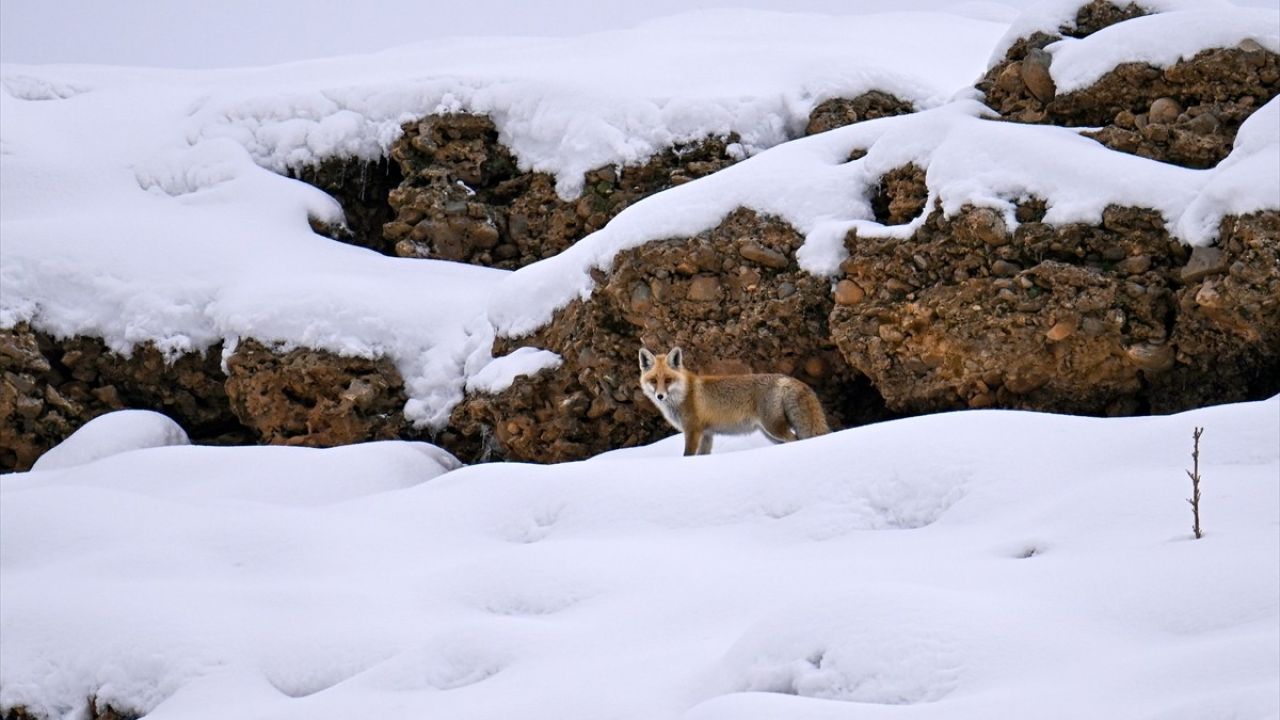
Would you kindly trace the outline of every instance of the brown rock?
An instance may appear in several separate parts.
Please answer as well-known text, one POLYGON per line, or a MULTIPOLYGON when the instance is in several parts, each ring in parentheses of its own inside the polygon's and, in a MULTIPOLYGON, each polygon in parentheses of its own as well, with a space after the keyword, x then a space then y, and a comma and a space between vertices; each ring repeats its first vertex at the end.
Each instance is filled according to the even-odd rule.
POLYGON ((881 177, 878 191, 872 199, 872 208, 876 221, 886 225, 896 225, 908 223, 924 211, 928 193, 925 183, 925 171, 917 165, 910 164, 889 170, 881 177))
POLYGON ((545 462, 579 458, 606 449, 653 440, 672 431, 637 389, 636 348, 642 345, 658 350, 680 344, 691 369, 717 373, 733 368, 800 375, 819 392, 833 427, 887 416, 881 401, 845 362, 829 338, 827 320, 835 303, 830 281, 803 272, 794 265, 757 271, 754 284, 736 280, 743 265, 725 270, 725 259, 737 259, 745 241, 791 256, 804 238, 783 222, 742 209, 730 215, 718 227, 694 237, 654 241, 621 253, 588 299, 575 301, 557 312, 551 323, 525 338, 499 339, 494 352, 501 354, 526 344, 554 351, 566 360, 561 367, 520 381, 499 395, 468 397, 454 412, 452 424, 462 436, 476 439, 476 451, 459 450, 465 459, 479 453, 481 439, 489 436, 492 456, 545 462), (703 255, 712 259, 719 272, 701 271, 690 279, 675 281, 691 288, 699 280, 710 288, 714 279, 720 293, 713 303, 696 299, 713 293, 672 293, 659 302, 657 290, 644 326, 617 321, 631 303, 635 287, 681 277, 675 268, 685 261, 701 268, 703 255), (527 422, 549 439, 495 429, 510 422, 527 422), (579 394, 588 399, 581 414, 563 411, 564 403, 579 394))
POLYGON ((1176 100, 1168 97, 1161 97, 1153 101, 1150 106, 1148 113, 1149 122, 1155 123, 1170 124, 1176 121, 1183 110, 1176 100))
POLYGON ((1074 334, 1078 327, 1078 320, 1073 317, 1056 322, 1045 334, 1046 339, 1052 342, 1059 342, 1074 334))
POLYGON ((1150 255, 1143 254, 1125 258, 1117 263, 1116 268, 1119 272, 1129 275, 1135 275, 1145 273, 1151 268, 1152 260, 1150 255))
POLYGON ((723 293, 720 281, 716 277, 703 275, 697 277, 690 283, 688 295, 688 300, 696 302, 712 302, 720 299, 723 293))
POLYGON ((101 340, 83 337, 55 338, 21 325, 0 331, 0 472, 28 469, 38 456, 93 418, 105 412, 126 407, 152 409, 165 413, 181 424, 194 441, 206 444, 242 441, 246 436, 231 414, 223 386, 224 377, 219 367, 221 349, 218 345, 205 352, 166 358, 151 344, 136 346, 128 357, 109 351, 101 340), (70 359, 73 369, 59 363, 70 359), (69 378, 62 368, 74 370, 69 378))
POLYGON ((390 205, 391 214, 380 227, 385 239, 378 249, 405 257, 446 259, 512 269, 555 255, 589 233, 599 229, 624 208, 642 198, 682 182, 714 172, 736 161, 726 148, 738 139, 732 135, 679 144, 636 166, 596 168, 584 174, 585 189, 580 197, 567 201, 557 195, 554 178, 544 173, 521 172, 512 153, 499 142, 496 126, 484 115, 438 114, 402 125, 403 135, 392 146, 390 155, 396 169, 396 187, 368 200, 372 204, 390 205))
MULTIPOLYGON (((1231 150, 1237 129, 1255 111, 1280 91, 1280 56, 1254 43, 1232 48, 1209 48, 1162 69, 1136 62, 1118 65, 1088 87, 1065 93, 1055 93, 1048 68, 1051 57, 1041 48, 1058 37, 1039 33, 1015 42, 1003 61, 993 66, 977 84, 988 104, 1008 120, 1093 128, 1082 133, 1116 150, 1192 168, 1209 168, 1219 163, 1231 150), (1016 68, 1019 82, 1010 82, 1016 68)), ((1144 13, 1135 4, 1119 10, 1104 0, 1097 0, 1080 9, 1077 28, 1060 28, 1063 33, 1073 36, 1082 27, 1094 28, 1121 22, 1144 13)))
POLYGON ((739 254, 745 259, 770 268, 779 269, 785 268, 789 263, 788 258, 783 254, 754 242, 749 241, 742 244, 739 249, 739 254))
POLYGON ((1016 275, 1023 269, 1016 264, 1002 259, 996 259, 991 266, 991 270, 993 274, 1002 277, 1011 277, 1016 275))
POLYGON ((1218 274, 1226 271, 1228 266, 1227 260, 1220 249, 1213 247, 1195 247, 1192 251, 1188 263, 1180 270, 1180 277, 1183 283, 1192 283, 1211 275, 1218 274))
POLYGON ((832 98, 819 103, 810 113, 805 135, 812 135, 861 121, 884 117, 906 114, 915 111, 912 104, 880 91, 871 91, 853 98, 832 98))
POLYGON ((1056 87, 1049 70, 1052 58, 1046 51, 1032 48, 1022 60, 1020 68, 1020 78, 1027 89, 1041 104, 1048 105, 1056 96, 1056 87))
POLYGON ((1149 372, 1161 372, 1166 371, 1173 367, 1175 358, 1173 350, 1169 346, 1144 343, 1131 346, 1126 349, 1126 355, 1130 361, 1142 369, 1149 372))
POLYGON ((862 301, 867 293, 856 283, 847 279, 837 282, 834 294, 836 304, 844 305, 853 305, 862 301))

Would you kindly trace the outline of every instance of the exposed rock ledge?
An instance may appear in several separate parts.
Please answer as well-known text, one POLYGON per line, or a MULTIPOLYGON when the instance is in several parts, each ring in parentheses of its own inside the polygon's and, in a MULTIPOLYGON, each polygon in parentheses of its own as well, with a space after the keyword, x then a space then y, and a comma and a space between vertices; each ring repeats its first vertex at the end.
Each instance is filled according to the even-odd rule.
MULTIPOLYGON (((554 255, 601 227, 625 208, 650 195, 719 170, 743 158, 735 134, 678 144, 638 165, 601 167, 586 173, 582 196, 568 201, 557 196, 554 178, 546 173, 519 171, 515 157, 499 142, 497 128, 488 116, 456 113, 431 115, 403 126, 403 135, 390 147, 391 162, 370 163, 335 159, 297 173, 299 178, 329 192, 347 211, 347 229, 318 227, 323 234, 397 256, 444 259, 512 270, 554 255)), ((812 134, 859 121, 914 112, 912 104, 877 90, 851 98, 830 98, 814 107, 805 133, 812 134)))
POLYGON ((966 408, 1001 407, 1101 415, 1174 412, 1212 403, 1264 398, 1280 391, 1280 212, 1224 219, 1219 246, 1192 250, 1168 236, 1159 217, 1148 210, 1112 207, 1100 226, 1050 226, 1039 221, 1044 209, 1033 201, 1021 207, 1019 229, 1009 233, 997 213, 972 207, 947 220, 935 210, 910 242, 850 236, 846 242, 850 255, 834 285, 797 270, 794 257, 800 236, 778 220, 739 210, 713 230, 689 239, 658 241, 620 254, 588 300, 572 302, 532 336, 498 342, 497 354, 527 344, 558 352, 566 362, 496 395, 473 395, 455 410, 453 424, 468 435, 491 431, 503 457, 546 462, 580 458, 615 447, 649 441, 671 432, 636 388, 635 350, 641 343, 657 349, 680 343, 695 369, 791 373, 814 385, 836 427, 904 414, 966 408))
POLYGON ((1280 93, 1280 56, 1249 39, 1236 47, 1208 49, 1163 69, 1143 63, 1120 64, 1086 89, 1060 94, 1050 74, 1052 56, 1041 48, 1066 36, 1084 37, 1105 27, 1146 14, 1133 3, 1120 8, 1102 0, 1095 0, 1079 9, 1074 26, 1060 28, 1060 35, 1036 33, 1013 44, 1002 61, 991 68, 978 84, 988 104, 1008 120, 1098 129, 1084 133, 1115 150, 1193 168, 1213 167, 1230 153, 1238 129, 1250 114, 1280 93))

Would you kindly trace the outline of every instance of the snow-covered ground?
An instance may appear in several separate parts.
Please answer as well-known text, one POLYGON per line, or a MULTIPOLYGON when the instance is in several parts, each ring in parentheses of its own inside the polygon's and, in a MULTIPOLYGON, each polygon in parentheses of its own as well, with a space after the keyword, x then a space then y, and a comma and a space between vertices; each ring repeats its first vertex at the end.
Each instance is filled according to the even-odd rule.
POLYGON ((772 448, 742 441, 708 457, 681 459, 677 439, 560 466, 493 464, 451 470, 449 459, 420 444, 391 442, 335 449, 162 447, 123 452, 88 464, 3 478, 0 508, 0 707, 24 704, 53 718, 77 711, 89 697, 156 718, 526 718, 530 720, 824 718, 1275 718, 1280 706, 1280 398, 1165 417, 1092 419, 993 411, 954 413, 881 424, 772 448), (1193 426, 1206 427, 1201 443, 1203 539, 1191 538, 1189 459, 1193 426))
MULTIPOLYGON (((0 477, 0 709, 22 705, 47 717, 78 718, 89 697, 155 718, 734 718, 1278 718, 1280 707, 1280 398, 1160 418, 1087 419, 1005 412, 963 412, 871 426, 773 448, 757 438, 722 443, 713 457, 680 458, 676 439, 555 467, 497 464, 464 468, 426 443, 378 443, 329 449, 191 447, 183 430, 155 414, 125 413, 96 419, 26 473, 0 477), (1192 541, 1187 503, 1191 428, 1203 424, 1204 539, 1192 541)), ((591 290, 589 270, 647 239, 698 233, 741 204, 784 217, 806 234, 802 266, 823 275, 840 263, 844 232, 910 234, 874 224, 867 199, 881 173, 909 161, 927 168, 931 196, 949 213, 968 203, 997 208, 1012 226, 1011 202, 1031 193, 1049 200, 1049 221, 1094 220, 1109 202, 1154 207, 1183 242, 1209 243, 1220 216, 1280 204, 1280 100, 1260 109, 1241 130, 1234 153, 1214 170, 1188 170, 1111 152, 1069 130, 988 122, 969 89, 993 51, 1027 28, 1056 27, 1066 3, 1054 0, 1013 25, 946 14, 815 16, 740 10, 691 13, 626 30, 563 39, 453 39, 375 54, 245 70, 193 71, 4 64, 0 69, 0 327, 25 322, 57 335, 94 334, 121 351, 147 340, 174 354, 247 338, 393 359, 406 379, 409 417, 438 426, 465 388, 494 389, 559 358, 531 347, 489 363, 489 340, 533 329, 563 303, 591 290), (370 158, 384 152, 402 121, 438 110, 489 112, 524 167, 554 173, 561 194, 576 194, 583 169, 640 160, 674 141, 737 131, 746 162, 638 203, 563 255, 514 273, 379 255, 312 235, 306 218, 338 219, 329 197, 274 172, 338 153, 370 158), (821 99, 876 89, 910 99, 925 111, 788 142, 821 99)), ((1159 0, 1169 12, 1116 32, 1132 33, 1105 60, 1169 62, 1198 48, 1250 39, 1280 51, 1280 13, 1159 0)), ((1099 69, 1089 38, 1049 46, 1059 87, 1079 86, 1099 69)))

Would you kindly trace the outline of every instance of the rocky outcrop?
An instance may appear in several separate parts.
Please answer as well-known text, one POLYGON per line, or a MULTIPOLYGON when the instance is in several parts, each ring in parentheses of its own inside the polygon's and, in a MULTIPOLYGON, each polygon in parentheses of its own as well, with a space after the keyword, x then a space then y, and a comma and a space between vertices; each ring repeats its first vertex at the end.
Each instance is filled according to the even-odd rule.
POLYGON ((1050 226, 1036 220, 1037 208, 1030 204, 1021 211, 1026 220, 1010 233, 996 212, 971 208, 948 220, 935 211, 911 242, 850 236, 846 243, 851 255, 842 265, 846 280, 860 288, 855 301, 839 303, 831 319, 832 332, 846 360, 871 379, 892 409, 915 413, 967 407, 1010 407, 1092 414, 1129 414, 1190 403, 1170 397, 1153 398, 1151 379, 1174 368, 1176 351, 1168 336, 1176 317, 1177 274, 1189 254, 1180 243, 1170 240, 1157 213, 1126 208, 1109 208, 1100 227, 1081 225, 1050 226))
POLYGON ((485 115, 443 114, 404 125, 404 132, 390 150, 405 179, 388 197, 396 217, 384 226, 384 235, 398 256, 435 258, 512 269, 555 255, 586 235, 598 229, 627 206, 651 194, 714 172, 736 161, 728 147, 736 137, 709 138, 672 147, 637 166, 601 167, 586 174, 583 195, 568 201, 557 196, 554 178, 545 173, 520 171, 510 151, 499 142, 495 124, 485 115))
POLYGON ((1151 411, 1162 413, 1217 403, 1269 397, 1280 391, 1280 213, 1273 211, 1223 219, 1217 246, 1192 250, 1188 264, 1178 271, 1177 312, 1169 343, 1175 351, 1172 371, 1153 379, 1151 411))
POLYGON ((0 332, 0 471, 28 470, 36 458, 90 420, 109 411, 127 408, 154 409, 178 421, 195 443, 224 445, 258 442, 321 447, 395 437, 418 437, 403 416, 405 397, 399 372, 387 359, 352 358, 314 349, 282 350, 249 338, 241 341, 225 360, 227 373, 222 372, 222 346, 166 359, 152 344, 139 345, 127 356, 110 351, 99 339, 86 337, 56 338, 23 325, 0 332))
POLYGON ((467 435, 485 435, 501 457, 545 462, 579 459, 604 450, 651 441, 672 433, 638 387, 637 350, 643 345, 655 350, 683 346, 689 366, 704 372, 781 372, 801 378, 818 390, 834 426, 857 424, 888 416, 875 391, 843 360, 827 329, 834 302, 829 282, 799 269, 793 255, 804 239, 784 222, 740 209, 714 229, 693 237, 656 241, 618 255, 609 274, 597 274, 598 286, 589 300, 569 303, 547 326, 528 337, 497 342, 495 355, 525 344, 550 349, 566 359, 561 367, 518 382, 502 394, 469 396, 455 411, 452 424, 467 435))
POLYGON ((390 360, 340 356, 329 352, 303 348, 283 350, 249 339, 239 343, 227 359, 226 391, 232 410, 243 425, 251 430, 259 441, 271 444, 318 446, 322 447, 362 441, 389 439, 402 435, 409 427, 402 412, 406 399, 400 374, 390 360))
MULTIPOLYGON (((1247 39, 1237 47, 1210 49, 1163 69, 1137 62, 1118 65, 1089 87, 1068 93, 1059 93, 1049 72, 1052 56, 1042 49, 1062 36, 1038 33, 1014 43, 1003 61, 992 67, 978 84, 988 105, 1010 120, 1099 129, 1084 133, 1115 150, 1189 167, 1204 168, 1218 164, 1230 151, 1237 131, 1246 118, 1280 92, 1280 56, 1247 39)), ((1080 9, 1074 27, 1060 29, 1061 34, 1080 37, 1145 13, 1132 3, 1122 8, 1097 0, 1080 9)))
POLYGON ((712 231, 691 238, 656 241, 619 255, 611 272, 596 274, 597 287, 588 300, 575 300, 532 336, 498 342, 497 354, 525 345, 552 349, 565 359, 562 367, 523 379, 498 395, 473 395, 455 410, 452 425, 468 437, 481 437, 492 456, 546 462, 578 459, 611 448, 647 442, 672 433, 638 390, 635 350, 642 345, 658 350, 681 344, 694 368, 706 372, 785 372, 813 384, 837 427, 908 414, 967 408, 999 407, 1098 415, 1176 412, 1210 403, 1263 398, 1280 391, 1280 212, 1225 219, 1219 247, 1190 249, 1169 236, 1159 215, 1144 209, 1111 207, 1100 225, 1043 223, 1044 204, 1032 199, 1019 208, 1016 231, 992 210, 971 207, 948 219, 935 209, 910 241, 864 237, 852 232, 845 242, 850 255, 834 285, 798 270, 793 260, 800 236, 778 220, 740 209, 712 231))
POLYGON ((852 98, 831 98, 820 103, 811 111, 805 132, 807 136, 862 121, 911 113, 915 111, 913 104, 881 91, 870 91, 852 98))
MULTIPOLYGON (((1106 415, 1175 411, 1213 403, 1266 397, 1280 391, 1280 217, 1275 210, 1224 219, 1216 246, 1191 249, 1170 237, 1159 215, 1141 208, 1110 206, 1099 224, 1047 225, 1043 200, 1023 199, 1014 229, 991 209, 967 207, 949 219, 929 206, 924 168, 908 164, 885 173, 871 198, 873 216, 884 226, 923 222, 908 240, 849 235, 839 276, 821 279, 799 269, 794 256, 802 237, 783 222, 742 208, 695 238, 663 238, 619 254, 609 272, 596 271, 593 294, 561 308, 547 325, 526 337, 498 339, 495 356, 528 345, 557 352, 563 364, 518 380, 503 393, 468 395, 435 440, 465 460, 512 459, 544 462, 576 459, 672 433, 637 388, 636 350, 683 346, 690 366, 705 372, 784 372, 813 384, 836 428, 904 414, 964 408, 1001 407, 1106 415)), ((0 333, 0 469, 22 468, 94 415, 126 406, 160 410, 179 420, 195 442, 262 442, 321 445, 420 435, 403 418, 404 384, 391 362, 242 340, 224 359, 220 346, 167 363, 158 350, 144 345, 125 358, 90 338, 57 339, 21 326, 0 333)), ((342 200, 347 212, 347 240, 408 257, 436 257, 514 269, 558 253, 643 197, 734 163, 733 137, 709 138, 662 153, 643 165, 588 172, 582 196, 565 202, 546 174, 521 172, 488 117, 438 114, 410 124, 392 150, 393 165, 363 167, 337 160, 302 173, 342 200)), ((1088 89, 1064 94, 1054 87, 1046 45, 1061 36, 1082 36, 1144 13, 1138 6, 1094 1, 1080 9, 1073 26, 1021 39, 978 85, 1005 120, 1098 128, 1091 136, 1114 149, 1193 167, 1209 167, 1224 158, 1242 121, 1278 93, 1277 55, 1250 43, 1205 51, 1165 69, 1121 64, 1088 89)), ((822 102, 810 116, 810 133, 911 109, 885 94, 822 102)))
POLYGON ((872 209, 876 221, 884 225, 899 225, 911 222, 925 210, 928 196, 924 169, 914 164, 909 164, 888 171, 881 177, 877 191, 871 200, 872 209))
POLYGON ((205 352, 184 354, 171 362, 152 344, 138 345, 128 357, 109 350, 100 339, 79 336, 61 340, 23 325, 0 331, 0 471, 28 468, 40 454, 98 415, 123 408, 155 409, 175 419, 192 437, 213 445, 244 442, 249 438, 230 411, 220 366, 221 347, 216 346, 205 352))
MULTIPOLYGON (((512 270, 556 254, 607 223, 613 216, 642 198, 724 168, 742 158, 735 134, 678 144, 637 165, 600 167, 585 174, 582 196, 565 201, 555 192, 555 178, 545 173, 521 171, 513 154, 499 141, 498 130, 488 115, 454 113, 431 115, 403 126, 403 135, 390 147, 390 158, 374 163, 350 159, 335 159, 297 170, 293 176, 323 189, 341 203, 347 215, 345 228, 312 223, 318 233, 399 257, 444 259, 512 270)), ((805 134, 813 134, 858 121, 913 112, 912 104, 877 90, 851 98, 831 98, 819 104, 811 113, 805 134)))

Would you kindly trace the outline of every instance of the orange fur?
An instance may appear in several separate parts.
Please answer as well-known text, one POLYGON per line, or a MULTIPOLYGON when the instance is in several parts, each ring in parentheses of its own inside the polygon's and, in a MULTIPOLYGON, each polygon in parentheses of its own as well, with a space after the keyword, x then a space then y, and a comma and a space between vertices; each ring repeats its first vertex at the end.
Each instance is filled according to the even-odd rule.
POLYGON ((700 375, 684 368, 682 350, 678 347, 663 355, 656 356, 643 347, 639 354, 641 388, 673 427, 683 432, 685 437, 685 455, 710 453, 714 434, 748 434, 758 429, 777 443, 826 434, 829 430, 820 402, 812 389, 799 380, 780 374, 700 375))

